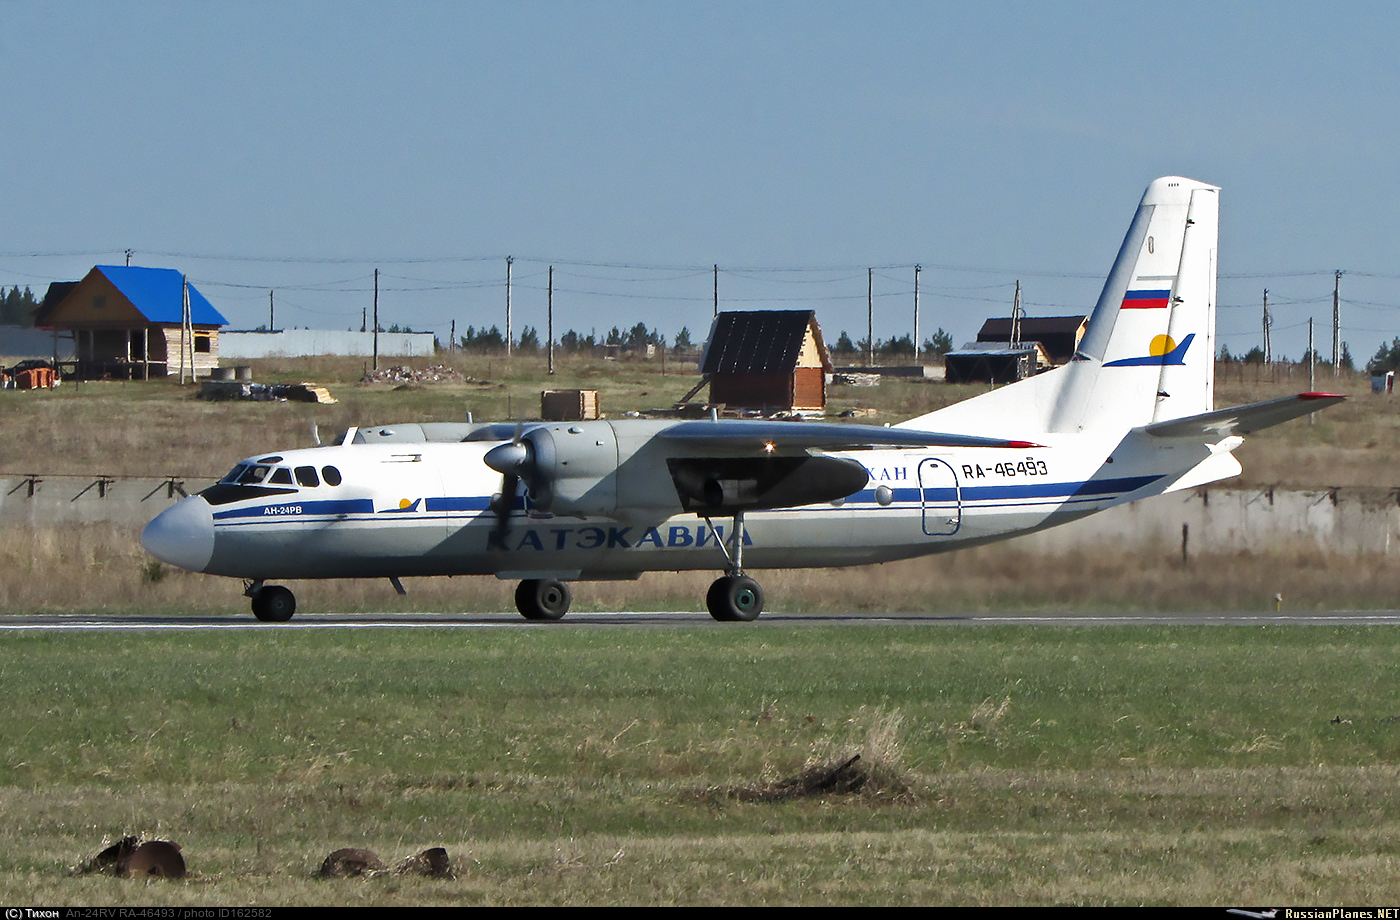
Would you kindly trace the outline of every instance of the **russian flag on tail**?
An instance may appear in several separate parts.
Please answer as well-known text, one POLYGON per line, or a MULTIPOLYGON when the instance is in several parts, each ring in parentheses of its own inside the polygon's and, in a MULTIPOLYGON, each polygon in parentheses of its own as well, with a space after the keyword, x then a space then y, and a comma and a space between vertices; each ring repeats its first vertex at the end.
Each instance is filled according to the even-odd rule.
POLYGON ((1167 290, 1139 290, 1127 292, 1121 305, 1121 309, 1163 309, 1168 306, 1171 291, 1167 290))

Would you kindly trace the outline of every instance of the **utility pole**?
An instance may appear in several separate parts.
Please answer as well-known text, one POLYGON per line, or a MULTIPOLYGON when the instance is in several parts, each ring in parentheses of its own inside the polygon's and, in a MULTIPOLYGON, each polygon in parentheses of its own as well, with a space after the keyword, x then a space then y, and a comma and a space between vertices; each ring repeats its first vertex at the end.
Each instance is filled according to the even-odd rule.
POLYGON ((374 273, 373 323, 373 370, 378 371, 378 337, 380 325, 378 311, 379 285, 379 269, 375 268, 374 273))
POLYGON ((512 273, 513 257, 508 256, 506 260, 506 330, 505 341, 507 358, 511 358, 512 350, 512 307, 511 303, 512 285, 512 273))
POLYGON ((1270 332, 1272 323, 1268 306, 1268 289, 1263 289, 1263 340, 1264 362, 1267 365, 1272 365, 1271 340, 1270 332))
POLYGON ((547 347, 548 363, 548 374, 555 375, 552 297, 553 293, 553 284, 552 280, 553 268, 551 264, 548 269, 547 320, 547 329, 548 343, 547 347))
POLYGON ((1339 283, 1342 272, 1338 269, 1334 274, 1334 288, 1332 300, 1332 362, 1333 376, 1338 376, 1340 372, 1340 347, 1339 283))
POLYGON ((1020 344, 1021 336, 1021 287, 1018 279, 1015 284, 1015 288, 1011 321, 1010 343, 1013 347, 1020 344))
POLYGON ((718 315, 718 267, 716 262, 713 267, 713 299, 714 317, 718 315))
POLYGON ((275 313, 274 290, 269 290, 269 332, 273 332, 276 328, 275 323, 275 313))
POLYGON ((449 354, 455 354, 456 345, 455 324, 455 319, 452 319, 450 326, 449 349, 449 354))
POLYGON ((187 341, 192 339, 192 335, 188 335, 190 328, 190 309, 189 288, 187 276, 182 275, 182 312, 180 354, 180 386, 184 385, 186 381, 186 370, 190 363, 187 356, 192 350, 192 340, 187 350, 187 341))
POLYGON ((913 333, 914 355, 916 366, 921 362, 919 356, 921 351, 919 316, 919 286, 921 266, 917 263, 914 267, 914 312, 913 333))
MULTIPOLYGON (((1310 316, 1308 323, 1309 380, 1309 392, 1316 392, 1315 377, 1316 354, 1314 346, 1314 325, 1313 318, 1310 316)), ((1309 413, 1309 426, 1314 425, 1315 419, 1315 413, 1309 413)))
POLYGON ((874 341, 873 336, 873 268, 868 268, 867 311, 868 326, 867 343, 867 367, 873 366, 874 341))

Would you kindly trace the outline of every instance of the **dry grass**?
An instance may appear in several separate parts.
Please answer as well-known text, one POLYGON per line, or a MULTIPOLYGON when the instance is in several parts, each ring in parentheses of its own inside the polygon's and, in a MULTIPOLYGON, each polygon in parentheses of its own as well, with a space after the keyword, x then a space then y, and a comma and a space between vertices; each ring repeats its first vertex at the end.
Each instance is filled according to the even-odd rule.
MULTIPOLYGON (((325 436, 353 424, 463 420, 469 410, 479 420, 526 418, 539 414, 539 391, 546 387, 587 387, 600 389, 604 411, 614 418, 627 411, 669 406, 696 382, 692 367, 669 365, 663 376, 659 361, 602 361, 562 357, 557 375, 548 377, 543 359, 460 356, 403 360, 412 366, 444 362, 478 382, 432 384, 401 392, 386 384, 358 385, 365 361, 354 358, 274 359, 253 362, 256 379, 271 382, 313 380, 329 386, 341 403, 329 407, 294 403, 204 403, 173 381, 69 384, 55 391, 0 391, 0 420, 9 436, 0 473, 97 474, 151 477, 218 478, 238 460, 256 451, 310 446, 313 420, 325 436)), ((1317 488, 1336 486, 1398 487, 1400 480, 1390 459, 1400 447, 1400 399, 1370 395, 1368 377, 1320 378, 1318 387, 1354 395, 1352 402, 1319 414, 1315 427, 1297 421, 1254 436, 1238 451, 1246 472, 1236 485, 1317 488)), ((859 407, 876 409, 875 421, 893 421, 936 409, 987 390, 984 386, 954 386, 920 380, 888 379, 875 388, 831 387, 829 412, 859 407)), ((1272 375, 1257 366, 1222 366, 1217 389, 1217 405, 1244 403, 1306 390, 1306 373, 1280 368, 1272 375)))
MULTIPOLYGON (((1267 553, 1200 554, 1183 567, 1177 548, 1131 552, 1085 545, 1064 554, 1046 555, 1019 549, 1014 541, 916 560, 835 570, 779 570, 756 573, 764 586, 769 612, 848 612, 921 611, 956 613, 996 610, 1272 610, 1280 593, 1285 611, 1394 608, 1400 595, 1400 555, 1349 555, 1320 553, 1314 545, 1280 546, 1267 553)), ((238 580, 193 574, 156 563, 143 553, 136 533, 109 523, 86 526, 10 527, 0 547, 0 613, 90 610, 247 613, 247 603, 238 580)), ((409 594, 401 599, 383 579, 290 582, 302 611, 514 612, 514 583, 486 577, 404 579, 409 594)), ((649 573, 636 582, 579 583, 575 588, 575 610, 703 610, 703 597, 715 572, 649 573)))

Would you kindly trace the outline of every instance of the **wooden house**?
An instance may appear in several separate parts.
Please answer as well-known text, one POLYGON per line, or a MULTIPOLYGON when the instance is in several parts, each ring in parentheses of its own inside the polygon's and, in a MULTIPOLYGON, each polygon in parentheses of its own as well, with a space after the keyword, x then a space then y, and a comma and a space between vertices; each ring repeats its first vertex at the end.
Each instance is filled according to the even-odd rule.
POLYGON ((52 283, 36 315, 35 326, 72 334, 79 379, 143 379, 178 374, 186 367, 196 376, 207 376, 218 364, 218 332, 227 321, 192 284, 189 288, 190 328, 185 330, 182 275, 176 270, 127 266, 95 266, 81 281, 52 283))
POLYGON ((710 385, 710 401, 734 407, 768 410, 823 410, 825 403, 825 376, 833 367, 813 310, 780 310, 722 312, 715 318, 699 367, 710 385))

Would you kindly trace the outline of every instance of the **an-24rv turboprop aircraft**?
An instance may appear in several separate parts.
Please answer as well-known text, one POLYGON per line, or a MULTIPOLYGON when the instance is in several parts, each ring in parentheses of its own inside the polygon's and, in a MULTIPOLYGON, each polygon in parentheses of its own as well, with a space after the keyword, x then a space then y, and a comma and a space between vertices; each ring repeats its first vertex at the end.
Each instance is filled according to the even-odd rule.
POLYGON ((722 570, 708 592, 707 607, 717 621, 752 620, 763 610, 763 593, 748 569, 847 566, 920 556, 1048 528, 1126 502, 1227 478, 1241 471, 1232 452, 1247 434, 1338 402, 1343 397, 1312 393, 1218 411, 1213 404, 1218 188, 1183 177, 1154 180, 1143 196, 1072 362, 1062 367, 891 427, 749 420, 640 420, 507 424, 408 424, 350 429, 337 445, 259 454, 238 464, 220 483, 163 511, 143 530, 142 545, 157 558, 189 570, 242 578, 258 619, 285 622, 296 610, 293 593, 270 579, 388 577, 399 591, 402 576, 485 575, 518 580, 517 607, 527 619, 556 620, 569 610, 571 581, 636 578, 642 571, 722 570))

